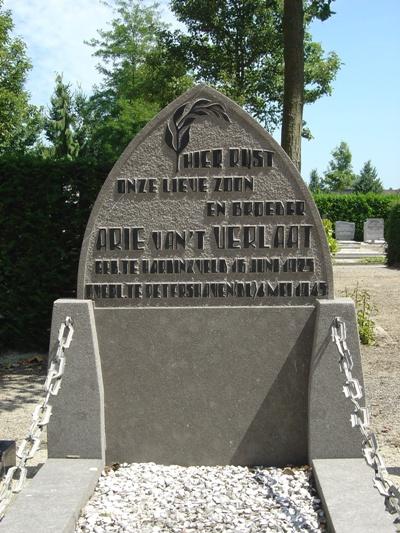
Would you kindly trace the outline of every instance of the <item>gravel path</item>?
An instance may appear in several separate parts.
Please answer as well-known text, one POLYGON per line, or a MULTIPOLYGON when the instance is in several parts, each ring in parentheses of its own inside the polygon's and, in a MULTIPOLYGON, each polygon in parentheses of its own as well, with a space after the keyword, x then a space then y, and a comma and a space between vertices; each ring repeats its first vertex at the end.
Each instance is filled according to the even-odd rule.
MULTIPOLYGON (((3 366, 0 370, 0 440, 16 440, 18 445, 25 436, 31 424, 33 410, 43 393, 43 386, 45 377, 43 366, 37 363, 33 354, 25 354, 23 361, 32 361, 32 364, 17 365, 18 357, 3 359, 3 366)), ((29 462, 28 477, 32 477, 47 458, 47 437, 46 430, 44 430, 41 445, 34 458, 29 462)))
POLYGON ((143 464, 122 465, 116 470, 111 469, 101 477, 95 492, 78 522, 76 533, 124 532, 129 533, 157 533, 161 532, 190 533, 199 531, 212 533, 263 532, 285 532, 304 531, 319 532, 325 530, 325 520, 320 501, 310 483, 311 474, 309 468, 293 469, 258 468, 254 469, 230 466, 220 467, 196 467, 162 466, 149 463, 143 464))

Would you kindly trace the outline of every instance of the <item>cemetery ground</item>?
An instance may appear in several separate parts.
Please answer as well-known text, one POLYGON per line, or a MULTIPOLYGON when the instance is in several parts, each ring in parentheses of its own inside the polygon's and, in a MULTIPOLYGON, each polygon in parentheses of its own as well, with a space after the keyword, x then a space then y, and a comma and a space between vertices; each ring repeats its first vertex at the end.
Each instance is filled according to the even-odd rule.
MULTIPOLYGON (((361 346, 365 385, 371 417, 371 426, 377 434, 382 454, 395 485, 400 486, 400 411, 399 407, 400 395, 400 359, 399 355, 400 339, 400 270, 386 268, 382 265, 335 265, 334 270, 335 288, 336 296, 341 296, 346 288, 351 290, 358 284, 360 288, 368 289, 376 309, 373 316, 376 326, 376 343, 372 346, 361 346)), ((7 353, 0 356, 0 439, 14 439, 20 441, 25 435, 29 427, 33 408, 41 396, 46 369, 46 355, 7 353)), ((42 463, 46 460, 46 437, 30 466, 29 478, 33 476, 42 463)), ((338 389, 338 395, 343 393, 338 389)))

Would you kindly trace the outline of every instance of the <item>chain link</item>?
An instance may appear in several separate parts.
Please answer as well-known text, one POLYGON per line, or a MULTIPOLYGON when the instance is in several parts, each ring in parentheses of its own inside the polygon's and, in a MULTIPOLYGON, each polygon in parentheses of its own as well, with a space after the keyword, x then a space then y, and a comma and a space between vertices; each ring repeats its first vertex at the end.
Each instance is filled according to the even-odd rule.
POLYGON ((25 482, 27 475, 27 469, 26 462, 33 458, 39 448, 42 436, 42 432, 49 422, 52 412, 52 407, 49 403, 51 396, 56 396, 60 389, 65 366, 65 351, 70 346, 74 332, 72 320, 69 316, 65 320, 61 325, 59 329, 57 350, 49 365, 48 371, 44 386, 45 395, 43 399, 35 408, 32 415, 32 422, 28 434, 21 443, 16 454, 18 459, 16 466, 9 468, 6 475, 0 483, 0 522, 4 515, 5 511, 12 499, 14 494, 20 492, 25 482))
POLYGON ((351 423, 352 427, 358 427, 362 435, 362 453, 367 463, 374 471, 374 485, 381 495, 385 497, 385 506, 387 511, 392 514, 397 515, 394 521, 396 527, 396 531, 400 531, 400 491, 391 481, 380 452, 376 436, 369 427, 369 414, 366 407, 361 407, 359 402, 363 397, 363 392, 359 380, 352 375, 352 370, 354 365, 352 357, 346 341, 347 336, 346 329, 346 324, 342 318, 336 317, 332 325, 332 340, 336 345, 340 355, 339 362, 340 370, 345 376, 345 384, 343 387, 344 396, 352 402, 354 408, 351 417, 351 423))

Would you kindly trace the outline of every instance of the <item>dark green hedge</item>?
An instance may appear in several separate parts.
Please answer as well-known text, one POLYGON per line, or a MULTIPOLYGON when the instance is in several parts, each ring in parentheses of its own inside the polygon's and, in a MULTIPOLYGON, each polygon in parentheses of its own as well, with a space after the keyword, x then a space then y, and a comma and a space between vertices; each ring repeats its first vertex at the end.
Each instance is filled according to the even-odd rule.
POLYGON ((81 241, 92 205, 103 182, 111 167, 111 163, 102 163, 87 161, 53 161, 31 156, 0 157, 0 286, 1 292, 0 315, 0 348, 46 349, 53 301, 58 298, 74 298, 81 241))
POLYGON ((314 198, 322 218, 327 218, 334 222, 338 220, 353 222, 356 223, 355 240, 363 241, 363 223, 368 218, 382 218, 387 221, 392 204, 399 198, 398 195, 389 195, 372 193, 362 194, 338 194, 316 193, 314 198))
MULTIPOLYGON (((113 163, 83 160, 71 161, 54 161, 31 156, 0 157, 0 288, 1 292, 0 309, 0 348, 15 348, 29 350, 47 348, 51 314, 53 301, 59 298, 75 297, 77 273, 81 243, 92 205, 113 163)), ((331 220, 347 220, 356 222, 356 238, 362 238, 362 224, 367 217, 383 217, 386 221, 394 197, 374 194, 361 195, 339 195, 317 194, 315 200, 322 215, 331 220)))
POLYGON ((387 253, 387 265, 392 266, 400 267, 400 202, 396 202, 391 208, 387 222, 386 231, 386 238, 388 246, 387 253))

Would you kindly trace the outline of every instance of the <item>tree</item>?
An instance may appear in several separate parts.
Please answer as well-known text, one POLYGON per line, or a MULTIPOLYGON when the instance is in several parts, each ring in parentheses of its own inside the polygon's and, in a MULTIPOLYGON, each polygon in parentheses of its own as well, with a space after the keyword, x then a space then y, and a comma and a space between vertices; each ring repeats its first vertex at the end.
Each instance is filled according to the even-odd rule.
POLYGON ((79 144, 76 139, 76 134, 75 130, 77 121, 77 117, 74 111, 74 98, 71 92, 70 84, 64 83, 61 75, 57 73, 55 89, 50 101, 51 103, 48 114, 45 119, 45 125, 44 125, 46 136, 52 146, 53 155, 57 158, 65 157, 69 159, 73 159, 77 157, 79 153, 79 144))
MULTIPOLYGON (((333 14, 330 9, 330 5, 333 0, 284 0, 282 24, 283 28, 284 85, 281 138, 281 145, 300 172, 301 166, 301 140, 303 128, 303 107, 307 100, 311 103, 324 94, 329 94, 331 90, 330 84, 332 80, 331 73, 335 74, 339 66, 337 57, 329 57, 326 65, 332 69, 324 83, 321 78, 330 71, 326 69, 319 67, 318 72, 314 70, 314 66, 319 64, 318 58, 322 56, 322 47, 317 43, 313 43, 309 34, 305 33, 305 27, 314 17, 324 21, 333 14), (311 88, 306 99, 305 90, 305 82, 314 85, 313 73, 320 82, 320 88, 311 88), (306 57, 307 63, 307 77, 305 77, 305 36, 307 51, 306 57)), ((308 137, 310 133, 306 132, 304 136, 308 137)))
POLYGON ((328 164, 328 169, 324 174, 324 185, 329 192, 343 192, 347 189, 351 188, 354 184, 355 178, 352 168, 352 156, 348 144, 342 141, 331 153, 333 157, 328 164))
POLYGON ((29 95, 24 89, 26 78, 31 66, 30 62, 26 54, 26 47, 21 39, 12 37, 13 24, 10 10, 3 10, 3 0, 0 0, 0 154, 10 150, 17 151, 24 151, 35 144, 39 136, 42 125, 41 109, 29 104, 29 95))
POLYGON ((292 160, 296 167, 300 170, 301 162, 301 138, 304 95, 304 17, 303 0, 284 0, 283 23, 283 31, 284 45, 283 49, 284 61, 284 84, 283 107, 281 139, 281 144, 283 148, 292 160))
POLYGON ((168 43, 177 56, 185 58, 197 81, 204 82, 214 86, 245 107, 272 131, 279 122, 279 111, 276 102, 282 89, 282 79, 279 75, 282 65, 273 51, 281 48, 281 38, 277 29, 279 23, 274 1, 256 0, 251 2, 232 0, 218 0, 211 3, 207 0, 172 0, 171 7, 178 19, 187 26, 187 34, 177 31, 168 43), (265 100, 264 94, 269 94, 271 98, 265 100))
POLYGON ((323 181, 321 177, 319 175, 317 169, 313 169, 310 174, 309 188, 311 192, 315 193, 320 192, 323 190, 323 181))
POLYGON ((362 168, 358 177, 355 182, 354 187, 354 191, 358 193, 365 193, 372 192, 379 193, 383 191, 383 186, 381 181, 378 177, 377 169, 373 166, 370 160, 365 162, 362 168))
MULTIPOLYGON (((179 21, 186 24, 187 34, 178 31, 169 37, 168 46, 175 55, 185 59, 197 80, 211 84, 242 105, 271 132, 281 123, 282 117, 284 86, 284 44, 282 38, 283 12, 281 0, 217 0, 213 2, 206 0, 172 0, 171 6, 179 21)), ((304 103, 311 103, 324 94, 329 94, 332 82, 340 65, 339 57, 333 52, 326 56, 321 46, 313 43, 309 32, 304 31, 304 84, 299 84, 304 86, 304 103)), ((305 5, 304 25, 305 29, 316 15, 322 16, 322 9, 318 10, 313 2, 307 1, 305 5)), ((297 26, 301 31, 303 23, 297 26)), ((300 117, 300 131, 302 122, 300 117)))
POLYGON ((140 67, 144 64, 147 55, 157 44, 157 31, 164 29, 164 24, 159 22, 155 6, 143 7, 141 3, 133 0, 115 0, 114 4, 106 4, 112 8, 115 16, 111 22, 111 30, 98 30, 99 38, 92 39, 86 43, 95 48, 94 56, 101 58, 101 62, 97 66, 98 71, 103 75, 103 88, 128 99, 134 99, 138 94, 138 89, 141 79, 140 67))
POLYGON ((181 61, 171 58, 165 46, 161 41, 161 35, 167 29, 155 5, 145 7, 142 2, 134 0, 114 0, 113 4, 108 4, 112 9, 113 17, 110 30, 98 30, 99 38, 93 39, 87 43, 95 49, 94 55, 101 60, 97 67, 103 78, 102 84, 96 88, 93 95, 81 108, 86 118, 88 139, 84 152, 97 157, 101 156, 110 159, 116 159, 132 138, 166 103, 180 94, 192 84, 191 78, 186 73, 186 68, 181 61))

